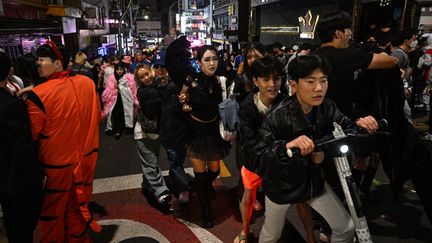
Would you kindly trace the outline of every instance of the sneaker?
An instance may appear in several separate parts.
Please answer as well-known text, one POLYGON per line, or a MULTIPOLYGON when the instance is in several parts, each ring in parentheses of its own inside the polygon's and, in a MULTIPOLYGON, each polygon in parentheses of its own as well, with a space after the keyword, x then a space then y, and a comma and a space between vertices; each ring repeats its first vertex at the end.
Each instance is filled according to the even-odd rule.
POLYGON ((331 237, 324 233, 320 232, 319 235, 319 241, 322 243, 330 243, 331 241, 331 237))
POLYGON ((184 191, 179 193, 179 197, 178 198, 180 203, 188 203, 189 201, 189 191, 184 191))
POLYGON ((162 194, 162 195, 158 197, 158 202, 162 205, 169 205, 172 199, 172 198, 171 194, 167 193, 166 194, 162 194))
POLYGON ((116 133, 114 136, 116 141, 117 140, 120 139, 121 135, 120 133, 116 133))
POLYGON ((171 207, 170 201, 171 203, 172 198, 171 194, 167 193, 163 194, 160 196, 159 196, 157 200, 159 204, 159 208, 161 212, 167 215, 170 214, 174 213, 174 211, 171 207))

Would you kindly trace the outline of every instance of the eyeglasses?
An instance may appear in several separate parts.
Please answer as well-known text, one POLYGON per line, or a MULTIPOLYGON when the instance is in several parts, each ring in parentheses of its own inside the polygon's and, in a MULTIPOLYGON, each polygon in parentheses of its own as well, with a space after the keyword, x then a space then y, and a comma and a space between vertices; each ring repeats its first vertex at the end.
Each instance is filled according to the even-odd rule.
POLYGON ((57 59, 61 61, 62 64, 63 62, 63 58, 57 46, 53 41, 49 40, 47 40, 45 44, 51 47, 51 48, 56 55, 57 59))

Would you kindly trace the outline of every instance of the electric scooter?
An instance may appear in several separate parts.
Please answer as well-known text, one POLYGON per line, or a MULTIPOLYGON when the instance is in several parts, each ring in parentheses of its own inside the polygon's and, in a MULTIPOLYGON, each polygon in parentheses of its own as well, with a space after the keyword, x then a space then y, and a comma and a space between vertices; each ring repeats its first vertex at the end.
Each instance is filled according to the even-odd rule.
MULTIPOLYGON (((337 154, 334 159, 338 174, 344 193, 347 205, 355 226, 358 242, 363 243, 373 243, 370 233, 361 201, 359 191, 351 172, 350 165, 347 158, 347 154, 349 150, 348 142, 350 139, 365 138, 372 135, 368 133, 360 133, 356 130, 346 130, 349 132, 345 132, 340 125, 335 122, 333 123, 334 129, 331 136, 315 141, 316 148, 332 145, 338 145, 338 149, 337 154)), ((292 157, 296 153, 301 153, 297 148, 293 150, 287 150, 288 157, 292 157)), ((380 129, 387 126, 387 121, 384 120, 379 121, 380 129)), ((382 134, 389 135, 389 132, 376 132, 372 134, 382 134)))

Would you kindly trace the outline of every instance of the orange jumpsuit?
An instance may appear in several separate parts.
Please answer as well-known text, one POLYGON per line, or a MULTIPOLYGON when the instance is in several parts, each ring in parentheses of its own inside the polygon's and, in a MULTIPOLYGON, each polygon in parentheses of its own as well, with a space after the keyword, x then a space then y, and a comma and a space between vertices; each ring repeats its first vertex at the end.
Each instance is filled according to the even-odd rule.
POLYGON ((27 103, 33 138, 39 142, 39 159, 43 163, 44 171, 47 177, 43 206, 38 225, 39 238, 43 242, 90 242, 86 229, 87 224, 92 225, 96 230, 100 229, 92 220, 87 208, 91 193, 91 186, 97 154, 99 139, 98 135, 99 123, 101 115, 99 104, 93 81, 85 76, 80 75, 68 77, 68 72, 56 73, 55 77, 36 87, 28 94, 27 103))

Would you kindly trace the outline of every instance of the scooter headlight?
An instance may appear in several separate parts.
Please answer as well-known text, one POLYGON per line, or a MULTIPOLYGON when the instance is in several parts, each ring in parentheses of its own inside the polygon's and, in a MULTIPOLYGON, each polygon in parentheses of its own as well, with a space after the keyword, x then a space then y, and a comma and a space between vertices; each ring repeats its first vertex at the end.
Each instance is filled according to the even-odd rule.
POLYGON ((349 149, 348 145, 343 145, 341 146, 340 146, 339 150, 340 152, 345 154, 346 153, 350 150, 349 149))

